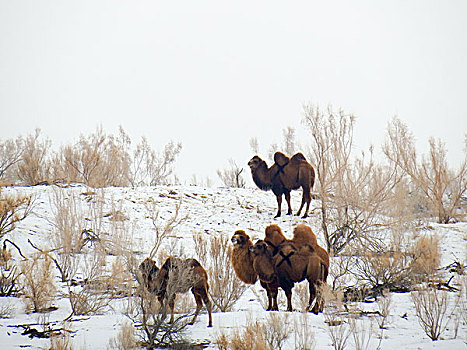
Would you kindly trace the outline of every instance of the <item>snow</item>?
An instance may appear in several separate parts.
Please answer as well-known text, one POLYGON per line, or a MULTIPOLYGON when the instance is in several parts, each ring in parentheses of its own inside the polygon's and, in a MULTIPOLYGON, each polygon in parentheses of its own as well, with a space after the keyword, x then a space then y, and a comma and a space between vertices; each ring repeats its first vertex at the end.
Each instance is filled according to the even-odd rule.
MULTIPOLYGON (((193 186, 158 186, 138 188, 104 188, 104 214, 117 209, 127 217, 128 234, 132 236, 134 248, 138 253, 138 259, 142 260, 151 250, 154 238, 154 229, 144 204, 151 201, 157 204, 161 219, 166 220, 172 216, 177 204, 181 202, 181 215, 188 217, 163 244, 174 247, 186 256, 196 257, 192 235, 196 233, 208 236, 225 234, 230 237, 236 229, 244 229, 253 239, 262 238, 266 225, 277 223, 289 237, 294 226, 300 223, 308 223, 317 234, 319 242, 324 245, 319 228, 319 213, 316 209, 307 220, 292 216, 284 216, 278 219, 273 218, 276 211, 276 200, 271 192, 264 192, 254 188, 239 189, 227 188, 205 188, 193 186)), ((388 328, 384 330, 382 342, 374 332, 368 349, 375 349, 380 342, 381 349, 467 349, 467 325, 461 322, 457 338, 454 339, 452 324, 443 334, 441 340, 434 342, 427 337, 418 323, 413 304, 409 293, 393 294, 388 328)), ((16 243, 27 257, 35 251, 27 240, 44 249, 49 247, 48 238, 51 230, 54 210, 53 197, 58 187, 50 186, 4 188, 1 195, 14 194, 33 195, 35 202, 34 211, 12 232, 5 237, 16 243)), ((21 298, 0 298, 0 307, 8 305, 13 309, 12 317, 0 320, 0 349, 42 349, 50 347, 49 339, 30 338, 21 334, 22 330, 14 325, 50 322, 53 327, 62 328, 64 319, 71 313, 69 303, 64 299, 57 299, 53 304, 59 308, 47 314, 27 314, 21 298)), ((245 326, 249 320, 265 320, 269 312, 265 312, 253 290, 249 288, 235 305, 233 311, 224 313, 217 312, 213 314, 213 328, 207 328, 207 314, 201 313, 194 325, 188 327, 187 336, 196 342, 209 342, 208 349, 215 349, 214 339, 222 332, 230 333, 245 326)), ((115 337, 121 326, 127 320, 118 301, 102 315, 76 317, 65 326, 72 331, 72 341, 74 348, 107 349, 110 338, 115 337)), ((467 222, 447 225, 432 224, 431 232, 440 238, 442 250, 441 266, 445 266, 456 260, 466 264, 467 222)), ((323 315, 306 314, 309 330, 315 335, 315 349, 333 349, 327 325, 323 315)), ((73 193, 79 197, 83 208, 89 207, 89 196, 84 194, 90 190, 79 184, 62 190, 69 195, 73 193)), ((287 323, 293 327, 294 322, 303 322, 303 314, 299 312, 285 313, 283 292, 280 291, 280 315, 287 318, 287 323)), ((292 195, 292 204, 295 210, 300 202, 301 192, 294 191, 292 195)), ((357 304, 362 310, 377 311, 376 303, 357 304)), ((368 330, 372 321, 368 315, 359 319, 368 330)), ((294 349, 294 340, 292 334, 284 349, 294 349)), ((254 287, 262 299, 266 297, 258 282, 254 287)), ((109 228, 111 224, 108 216, 104 220, 104 227, 109 228)), ((15 261, 19 262, 22 258, 12 249, 15 261)), ((347 342, 349 350, 354 347, 351 336, 347 342)), ((317 201, 312 201, 311 208, 317 207, 317 201)), ((454 293, 450 293, 450 299, 454 301, 454 293)), ((101 190, 92 190, 99 195, 101 190)))

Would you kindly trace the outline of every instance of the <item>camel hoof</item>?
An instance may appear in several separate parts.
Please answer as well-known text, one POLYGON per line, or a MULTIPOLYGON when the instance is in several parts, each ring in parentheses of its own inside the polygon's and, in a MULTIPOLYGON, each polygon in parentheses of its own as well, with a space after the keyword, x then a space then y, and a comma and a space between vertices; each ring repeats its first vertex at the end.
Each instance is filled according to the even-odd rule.
POLYGON ((308 217, 308 214, 306 214, 302 216, 302 219, 304 219, 308 217))
POLYGON ((210 324, 206 327, 211 328, 212 328, 212 324, 210 324))

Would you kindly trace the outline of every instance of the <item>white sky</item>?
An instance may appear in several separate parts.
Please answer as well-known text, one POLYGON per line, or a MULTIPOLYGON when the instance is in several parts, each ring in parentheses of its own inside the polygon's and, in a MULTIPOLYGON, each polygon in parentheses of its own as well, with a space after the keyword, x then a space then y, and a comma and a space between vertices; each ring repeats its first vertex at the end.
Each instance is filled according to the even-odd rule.
POLYGON ((108 133, 116 133, 121 124, 135 143, 144 134, 156 150, 171 140, 183 142, 183 149, 175 167, 181 180, 189 180, 194 173, 200 180, 207 176, 217 181, 216 169, 227 168, 230 157, 244 167, 252 155, 249 145, 249 138, 258 137, 264 159, 271 142, 280 142, 285 126, 301 127, 302 104, 311 102, 324 107, 331 104, 357 116, 355 136, 359 150, 372 143, 380 147, 387 123, 395 114, 404 121, 416 136, 421 152, 431 135, 446 141, 452 166, 462 158, 467 121, 467 1, 234 1, 229 3, 222 1, 14 1, 0 0, 0 140, 30 134, 37 127, 58 146, 75 141, 81 133, 90 134, 100 123, 108 133))

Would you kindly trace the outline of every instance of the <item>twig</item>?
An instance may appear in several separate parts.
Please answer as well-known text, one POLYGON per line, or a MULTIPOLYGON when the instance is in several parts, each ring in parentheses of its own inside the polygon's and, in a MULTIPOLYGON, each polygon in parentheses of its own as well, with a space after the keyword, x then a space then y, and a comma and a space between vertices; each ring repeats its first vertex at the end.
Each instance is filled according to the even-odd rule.
POLYGON ((22 253, 19 247, 13 242, 8 239, 4 239, 6 240, 3 243, 3 248, 5 251, 6 247, 6 242, 8 242, 16 248, 21 256, 25 259, 27 259, 22 253))

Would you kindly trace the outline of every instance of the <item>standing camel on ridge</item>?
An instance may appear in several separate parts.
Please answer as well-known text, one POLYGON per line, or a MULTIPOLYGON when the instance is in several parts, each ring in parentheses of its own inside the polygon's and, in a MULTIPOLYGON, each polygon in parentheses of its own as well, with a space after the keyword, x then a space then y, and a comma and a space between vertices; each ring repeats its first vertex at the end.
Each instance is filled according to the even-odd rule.
POLYGON ((252 175, 253 180, 258 187, 263 190, 267 190, 271 189, 276 196, 278 206, 278 210, 275 217, 281 217, 281 211, 282 195, 284 195, 288 206, 288 215, 292 214, 292 210, 290 202, 290 194, 291 190, 295 190, 301 187, 303 191, 301 205, 296 215, 299 216, 306 202, 306 209, 303 218, 307 218, 311 199, 311 190, 313 187, 315 179, 315 172, 312 166, 306 160, 302 153, 297 153, 291 159, 280 152, 275 152, 274 157, 275 163, 269 169, 266 163, 259 156, 255 156, 248 162, 252 175))

